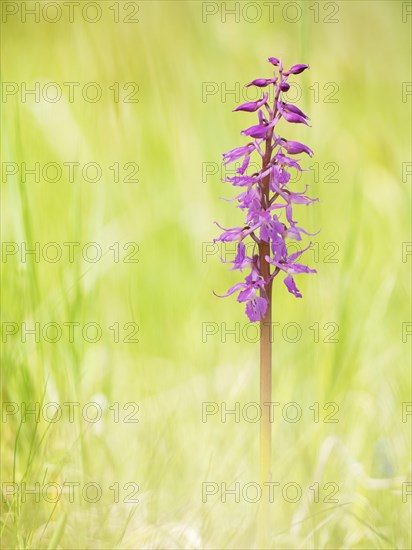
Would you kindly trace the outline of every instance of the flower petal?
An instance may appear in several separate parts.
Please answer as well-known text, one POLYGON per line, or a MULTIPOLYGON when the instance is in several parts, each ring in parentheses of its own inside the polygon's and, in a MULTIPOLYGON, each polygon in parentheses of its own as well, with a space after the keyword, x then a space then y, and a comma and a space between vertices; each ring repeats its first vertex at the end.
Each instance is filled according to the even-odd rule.
POLYGON ((296 286, 295 282, 292 276, 288 275, 284 278, 284 282, 289 292, 296 296, 294 297, 302 298, 302 295, 296 286))
POLYGON ((218 295, 218 294, 214 292, 214 293, 217 297, 222 298, 227 297, 231 295, 237 291, 242 289, 246 287, 247 286, 246 283, 237 283, 228 290, 226 294, 222 295, 218 295))
POLYGON ((246 306, 246 313, 250 321, 253 322, 259 321, 265 317, 266 312, 268 303, 266 299, 262 297, 256 296, 255 298, 249 301, 246 306))

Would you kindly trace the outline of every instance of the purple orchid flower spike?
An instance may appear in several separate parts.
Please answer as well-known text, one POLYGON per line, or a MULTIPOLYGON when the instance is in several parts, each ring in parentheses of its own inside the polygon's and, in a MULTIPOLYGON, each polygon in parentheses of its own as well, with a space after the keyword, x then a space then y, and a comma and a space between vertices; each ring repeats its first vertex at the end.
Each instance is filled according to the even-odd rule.
MULTIPOLYGON (((290 251, 307 235, 313 235, 298 225, 294 217, 295 209, 311 204, 317 200, 306 196, 307 185, 303 192, 292 189, 290 171, 306 172, 299 163, 303 160, 292 156, 299 155, 313 157, 313 150, 299 141, 292 141, 277 133, 276 128, 282 120, 287 123, 308 125, 309 117, 295 105, 288 104, 283 96, 289 89, 288 76, 298 75, 310 67, 303 64, 294 65, 284 73, 282 60, 271 56, 268 60, 274 73, 271 78, 256 78, 246 86, 256 86, 262 93, 261 99, 245 103, 236 108, 237 112, 257 112, 258 122, 240 133, 249 137, 247 145, 238 147, 223 155, 225 165, 237 160, 241 165, 236 171, 236 175, 225 179, 237 189, 241 188, 242 192, 232 199, 245 216, 244 225, 228 229, 221 227, 223 233, 214 241, 238 242, 237 253, 230 270, 242 272, 248 270, 244 280, 233 285, 221 298, 237 293, 237 302, 245 304, 245 312, 251 322, 260 322, 260 403, 262 414, 260 420, 260 476, 261 484, 269 483, 273 477, 271 473, 271 431, 272 427, 269 410, 265 405, 272 402, 272 284, 276 276, 283 273, 283 281, 289 293, 300 299, 302 295, 294 279, 302 274, 315 273, 315 270, 300 262, 300 258, 311 245, 297 251, 290 251), (253 250, 257 252, 250 257, 246 253, 245 239, 253 239, 253 250), (251 161, 253 155, 261 162, 261 169, 256 173, 256 163, 251 161), (250 166, 254 166, 253 173, 248 173, 250 166), (273 91, 273 102, 268 100, 273 91)), ((268 501, 264 498, 260 511, 260 548, 267 548, 269 539, 268 518, 268 501)))
POLYGON ((240 133, 253 141, 223 154, 224 165, 236 161, 241 165, 236 171, 236 175, 224 179, 237 188, 242 188, 243 192, 232 200, 236 200, 240 209, 245 212, 245 225, 224 230, 216 241, 228 242, 235 241, 239 243, 236 257, 231 270, 250 270, 244 281, 233 285, 222 298, 239 291, 238 302, 246 302, 246 314, 251 322, 267 320, 270 315, 272 281, 282 271, 285 275, 284 282, 289 292, 299 298, 303 297, 295 284, 294 277, 304 273, 316 273, 313 269, 295 261, 309 246, 298 253, 290 254, 287 247, 290 241, 301 241, 303 236, 313 234, 298 226, 293 217, 294 206, 308 205, 317 200, 306 196, 307 187, 302 193, 290 189, 291 170, 304 171, 296 158, 290 156, 303 154, 313 157, 313 150, 299 141, 290 140, 275 132, 277 125, 283 120, 287 123, 308 125, 309 118, 302 110, 286 101, 283 95, 290 87, 288 80, 289 75, 298 75, 310 68, 308 64, 293 64, 288 71, 284 71, 281 59, 271 57, 267 60, 272 66, 274 75, 268 78, 258 78, 245 85, 267 90, 258 100, 244 103, 235 108, 235 112, 258 112, 258 122, 240 133), (253 239, 258 254, 248 258, 244 241, 247 237, 253 239), (261 158, 262 166, 259 172, 248 173, 249 165, 257 166, 250 161, 254 155, 261 158))

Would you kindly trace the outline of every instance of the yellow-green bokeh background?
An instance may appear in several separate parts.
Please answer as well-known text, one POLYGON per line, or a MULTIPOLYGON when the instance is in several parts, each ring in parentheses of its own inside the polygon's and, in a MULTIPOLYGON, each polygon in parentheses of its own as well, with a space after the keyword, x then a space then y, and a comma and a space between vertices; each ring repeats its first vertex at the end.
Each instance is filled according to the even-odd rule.
POLYGON ((27 496, 27 503, 8 497, 2 508, 2 536, 4 548, 256 548, 257 504, 216 496, 202 502, 202 482, 248 483, 258 481, 258 424, 214 416, 202 423, 202 402, 226 403, 229 408, 258 400, 258 345, 230 334, 222 338, 223 327, 242 330, 248 321, 236 299, 218 300, 211 291, 223 292, 238 280, 214 255, 202 257, 202 250, 216 235, 215 219, 227 226, 241 224, 240 211, 218 197, 231 195, 230 187, 221 182, 221 153, 245 142, 238 132, 254 122, 254 115, 232 112, 236 98, 221 91, 270 74, 267 56, 281 56, 286 64, 310 63, 311 71, 295 78, 302 86, 301 106, 311 116, 313 128, 283 127, 284 136, 310 144, 321 167, 330 161, 339 165, 338 182, 318 181, 309 173, 310 193, 321 201, 298 212, 299 221, 310 230, 323 229, 318 238, 320 252, 316 276, 298 278, 304 300, 295 300, 279 279, 274 288, 274 321, 280 323, 274 347, 273 400, 281 403, 273 425, 273 479, 281 484, 299 483, 304 494, 298 503, 286 502, 279 491, 269 513, 272 548, 407 548, 411 547, 410 500, 402 502, 402 487, 410 480, 411 420, 402 422, 402 403, 410 402, 410 340, 402 343, 402 324, 410 322, 410 256, 402 262, 402 243, 410 241, 410 178, 402 178, 403 163, 410 162, 411 97, 402 98, 402 83, 410 81, 411 18, 402 22, 403 1, 339 1, 336 24, 324 21, 333 8, 320 1, 318 22, 314 22, 316 2, 297 2, 303 16, 294 23, 282 17, 284 2, 274 7, 274 21, 269 20, 269 8, 261 2, 262 17, 253 24, 242 16, 245 3, 239 1, 240 21, 229 15, 222 21, 223 3, 211 2, 220 11, 202 22, 202 1, 139 1, 138 23, 113 23, 112 2, 101 2, 102 20, 92 25, 77 15, 74 22, 21 22, 18 14, 2 24, 2 81, 26 83, 98 82, 104 91, 101 101, 89 104, 77 93, 75 101, 22 101, 19 93, 2 103, 2 161, 15 163, 96 162, 103 166, 103 178, 94 184, 77 177, 74 182, 22 181, 21 174, 2 179, 2 240, 15 243, 98 242, 107 253, 96 265, 83 260, 35 263, 30 255, 24 264, 18 254, 2 262, 2 321, 28 325, 56 322, 100 323, 104 332, 98 344, 64 337, 58 343, 22 341, 19 334, 3 343, 2 398, 4 402, 106 403, 102 422, 97 427, 76 415, 76 422, 21 422, 21 415, 10 416, 2 425, 2 482, 28 483, 98 482, 104 492, 99 504, 63 497, 56 505, 27 496), (138 402, 139 424, 114 423, 110 405, 138 402), (111 485, 138 482, 140 503, 113 503, 111 485), (113 102, 112 83, 138 82, 138 104, 113 102), (139 263, 113 262, 109 246, 137 241, 139 263), (138 163, 138 183, 113 182, 112 163, 138 163), (138 343, 115 343, 109 325, 139 324, 138 343), (315 502, 309 485, 337 483, 339 503, 315 502), (296 424, 283 420, 281 407, 295 401, 302 409, 302 418, 296 424), (299 323, 302 338, 293 344, 280 335, 285 323, 299 323), (323 343, 325 323, 338 323, 338 343, 323 343), (324 404, 338 403, 338 423, 324 423, 324 404), (324 244, 332 242, 338 246, 337 263, 325 262, 324 244), (338 84, 337 103, 325 103, 325 84, 338 84), (220 332, 202 341, 203 323, 215 323, 220 332), (203 98, 204 83, 215 83, 218 94, 203 98), (205 163, 216 163, 217 173, 204 179, 205 163), (320 403, 321 422, 313 421, 312 403, 320 403), (319 323, 321 342, 314 343, 313 323, 319 323), (314 101, 313 83, 320 83, 319 101, 314 101))

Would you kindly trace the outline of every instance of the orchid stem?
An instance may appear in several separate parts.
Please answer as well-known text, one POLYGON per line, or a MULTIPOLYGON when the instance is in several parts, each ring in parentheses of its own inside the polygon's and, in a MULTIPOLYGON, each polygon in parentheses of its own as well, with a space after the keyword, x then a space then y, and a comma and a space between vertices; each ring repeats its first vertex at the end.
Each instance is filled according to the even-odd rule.
MULTIPOLYGON (((266 283, 264 288, 260 292, 262 297, 267 299, 267 309, 264 317, 260 322, 260 409, 262 413, 260 421, 260 483, 262 495, 259 523, 259 548, 268 548, 269 534, 269 487, 267 483, 271 481, 271 423, 270 419, 272 386, 272 286, 273 280, 270 275, 270 264, 266 259, 270 254, 270 242, 261 241, 259 245, 259 259, 261 274, 266 283)), ((268 204, 270 188, 270 174, 262 180, 262 204, 268 204)), ((271 151, 272 131, 266 142, 265 156, 262 160, 262 171, 270 161, 271 151)))
POLYGON ((269 534, 269 486, 266 484, 271 481, 271 429, 270 406, 272 390, 272 337, 271 324, 272 316, 271 312, 272 298, 272 279, 266 287, 266 296, 268 303, 265 317, 260 322, 261 335, 260 344, 260 409, 262 412, 260 423, 260 482, 262 498, 261 504, 259 533, 260 535, 259 548, 268 548, 269 534))

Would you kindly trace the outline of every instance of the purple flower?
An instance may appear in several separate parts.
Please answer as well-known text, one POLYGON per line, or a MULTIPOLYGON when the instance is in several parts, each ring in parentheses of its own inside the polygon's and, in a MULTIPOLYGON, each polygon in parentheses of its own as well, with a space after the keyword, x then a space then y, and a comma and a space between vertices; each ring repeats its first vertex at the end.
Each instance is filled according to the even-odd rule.
POLYGON ((250 176, 243 174, 234 176, 230 177, 226 177, 224 181, 231 183, 235 186, 246 186, 251 184, 255 182, 254 178, 250 176))
POLYGON ((261 107, 267 102, 268 98, 268 93, 265 93, 264 97, 261 100, 257 101, 249 102, 242 104, 236 108, 235 107, 234 112, 237 111, 242 111, 253 112, 257 110, 261 107))
POLYGON ((302 111, 299 108, 292 104, 282 103, 284 102, 279 102, 278 105, 279 110, 297 114, 306 119, 310 118, 302 111))
POLYGON ((243 209, 249 208, 254 204, 261 205, 261 191, 259 186, 250 186, 248 190, 242 193, 237 197, 236 197, 239 203, 239 208, 243 209))
POLYGON ((285 76, 287 76, 291 74, 299 74, 303 72, 304 70, 309 68, 309 65, 301 64, 295 64, 297 65, 293 65, 285 74, 284 72, 285 76))
POLYGON ((269 84, 273 84, 276 83, 277 79, 278 78, 274 78, 272 79, 256 79, 246 85, 245 87, 255 86, 260 87, 265 87, 269 85, 269 84))
POLYGON ((237 283, 228 290, 227 293, 221 296, 216 295, 221 298, 229 296, 240 290, 237 300, 239 303, 246 302, 246 313, 252 323, 253 322, 258 321, 264 318, 267 308, 268 302, 266 297, 258 296, 257 292, 263 288, 265 283, 253 269, 251 274, 247 276, 244 283, 237 283))
POLYGON ((279 109, 280 112, 283 117, 286 120, 291 123, 302 123, 308 126, 309 126, 308 122, 307 121, 307 116, 303 114, 302 115, 297 113, 293 110, 288 108, 289 107, 285 107, 286 104, 280 104, 279 109))
MULTIPOLYGON (((246 310, 246 314, 251 322, 259 321, 263 319, 265 316, 268 304, 267 299, 262 297, 257 296, 256 291, 252 291, 254 292, 249 294, 247 298, 246 310)), ((238 298, 239 302, 243 301, 238 298)))
POLYGON ((237 201, 237 206, 244 214, 244 225, 226 229, 217 224, 223 232, 215 241, 238 242, 236 258, 230 262, 234 271, 251 270, 244 280, 233 285, 222 298, 238 292, 237 301, 246 304, 246 313, 251 322, 264 320, 268 310, 271 306, 268 290, 277 274, 284 273, 284 283, 291 294, 299 298, 303 297, 293 278, 297 275, 317 272, 297 260, 310 246, 291 254, 288 248, 290 239, 299 242, 306 236, 314 235, 298 225, 294 219, 294 208, 302 204, 308 205, 318 200, 307 196, 307 185, 303 192, 294 191, 291 182, 291 169, 305 173, 300 164, 300 160, 289 156, 303 153, 312 158, 314 152, 304 143, 287 139, 275 133, 275 127, 282 118, 291 123, 308 125, 309 117, 296 106, 282 101, 282 92, 287 91, 291 85, 287 82, 289 75, 298 75, 310 67, 302 64, 294 65, 284 73, 281 59, 272 57, 267 60, 272 64, 274 75, 270 78, 257 78, 245 86, 265 87, 274 84, 274 105, 268 105, 268 92, 260 100, 245 103, 237 107, 235 111, 257 112, 258 123, 242 131, 242 135, 248 136, 252 141, 223 155, 224 165, 242 159, 235 175, 223 179, 236 187, 243 187, 242 192, 228 201, 237 201), (253 239, 253 247, 257 253, 252 256, 246 255, 246 238, 253 239), (261 162, 261 168, 257 171, 252 156, 261 162), (267 106, 267 112, 261 108, 267 106))
POLYGON ((315 233, 310 233, 302 228, 297 226, 296 223, 291 223, 290 227, 286 229, 285 236, 289 238, 297 241, 301 241, 302 239, 302 233, 309 236, 314 236, 320 232, 318 231, 315 233))
POLYGON ((268 125, 260 124, 259 125, 255 125, 247 129, 242 131, 241 134, 255 138, 266 138, 266 135, 269 129, 270 129, 268 125))
POLYGON ((311 158, 313 155, 313 151, 307 146, 299 142, 286 140, 282 140, 281 144, 280 145, 290 154, 299 154, 303 152, 307 153, 311 158))
POLYGON ((275 258, 266 257, 266 260, 273 265, 274 265, 279 269, 287 273, 287 275, 284 280, 284 282, 287 287, 289 291, 297 297, 302 297, 301 293, 300 293, 295 284, 294 280, 293 275, 304 273, 316 273, 316 270, 309 268, 309 267, 299 263, 296 263, 296 259, 302 255, 311 245, 311 243, 308 247, 285 258, 286 259, 278 260, 275 258))
POLYGON ((302 169, 296 160, 291 158, 284 155, 280 149, 279 149, 275 157, 278 163, 279 163, 284 166, 288 167, 292 167, 298 170, 298 171, 302 171, 302 169))
POLYGON ((214 239, 214 241, 218 241, 227 242, 239 240, 242 236, 243 232, 243 228, 239 227, 232 228, 228 229, 226 229, 221 226, 216 222, 215 221, 216 224, 219 228, 224 230, 224 232, 218 238, 214 239))
POLYGON ((243 241, 239 241, 237 251, 236 258, 232 261, 228 261, 221 258, 222 263, 233 263, 231 270, 238 270, 242 271, 243 269, 248 267, 253 268, 255 262, 254 258, 248 257, 246 254, 246 247, 243 241))
POLYGON ((271 174, 272 176, 270 182, 270 187, 273 192, 279 192, 280 186, 287 184, 290 179, 291 175, 283 166, 279 164, 275 164, 272 170, 271 174))
POLYGON ((242 157, 247 154, 251 154, 250 153, 253 149, 253 144, 248 144, 248 145, 236 148, 232 150, 227 153, 223 154, 224 164, 227 164, 232 162, 242 157))
POLYGON ((236 257, 233 263, 234 263, 232 270, 238 269, 241 270, 246 267, 250 266, 253 260, 250 258, 246 256, 246 247, 242 240, 238 244, 238 249, 236 257))
POLYGON ((305 191, 304 191, 300 193, 298 192, 294 192, 286 191, 286 192, 288 196, 288 202, 296 204, 310 204, 310 203, 318 201, 318 199, 317 198, 313 199, 309 197, 305 196, 305 195, 307 188, 306 186, 305 191))

